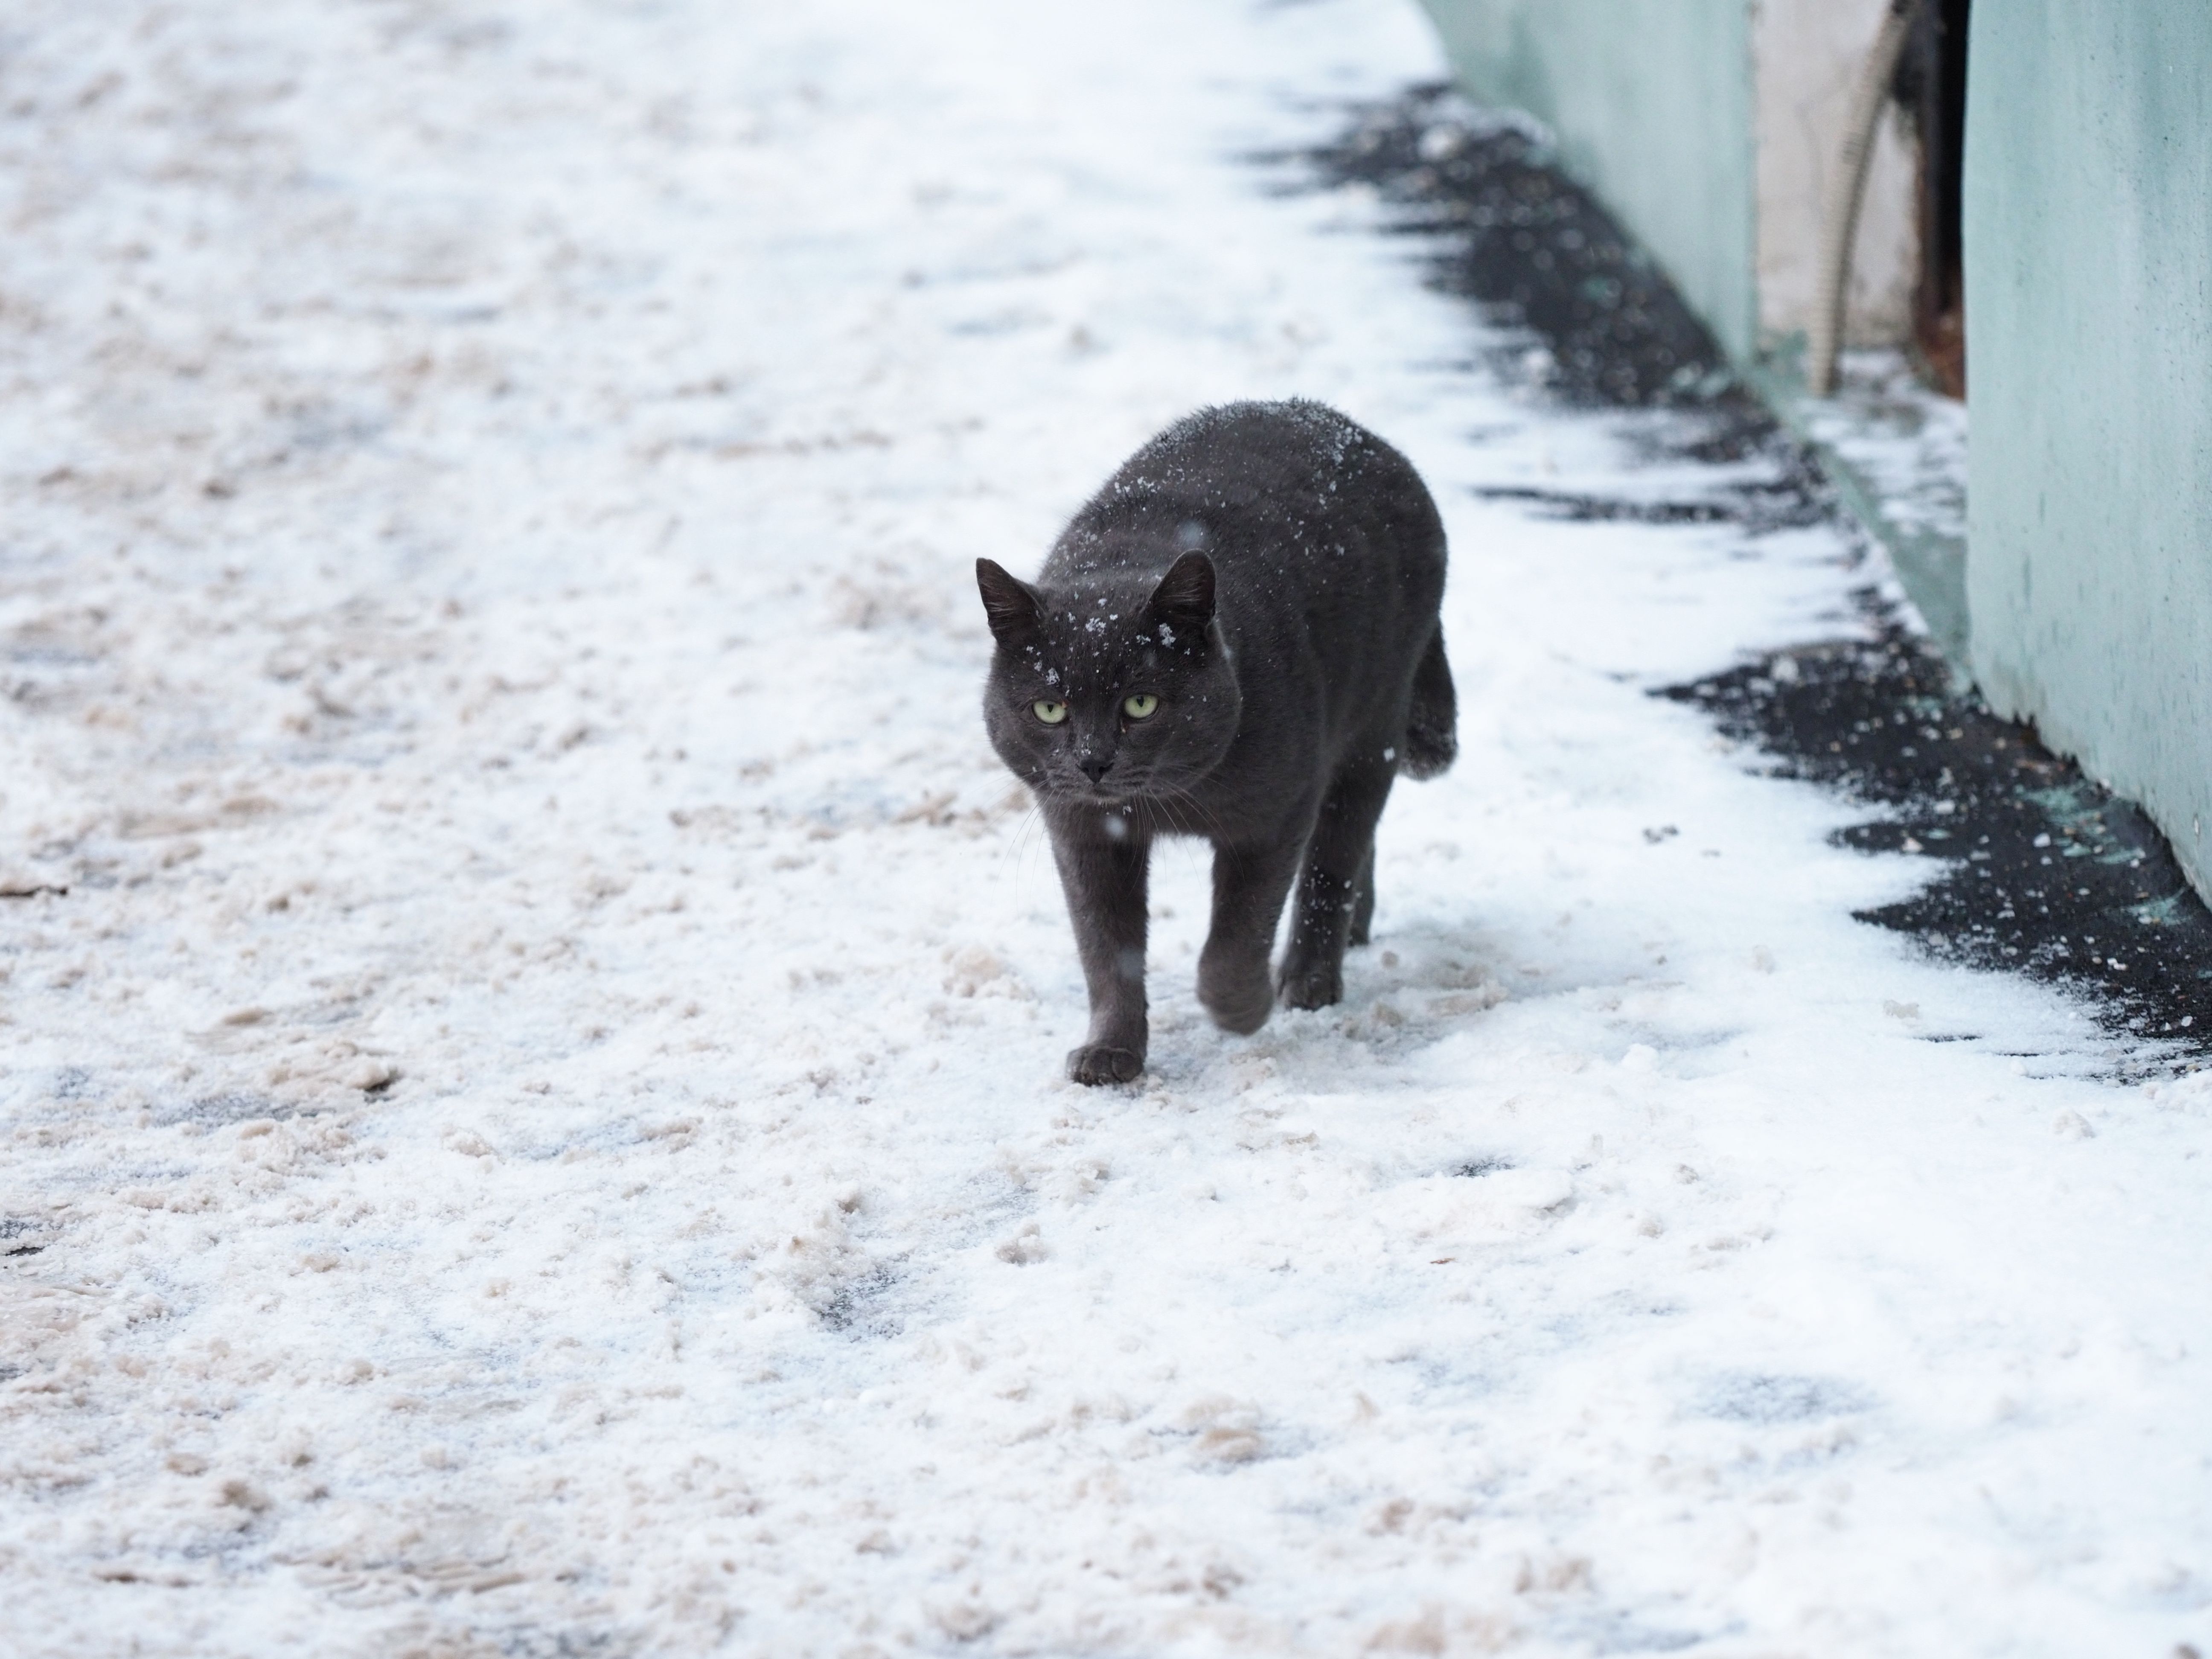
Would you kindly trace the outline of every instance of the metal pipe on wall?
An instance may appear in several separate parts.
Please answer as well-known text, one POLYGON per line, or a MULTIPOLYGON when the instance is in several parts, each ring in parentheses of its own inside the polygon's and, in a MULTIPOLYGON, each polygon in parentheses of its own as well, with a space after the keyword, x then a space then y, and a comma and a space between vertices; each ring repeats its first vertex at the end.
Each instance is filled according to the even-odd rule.
POLYGON ((1829 198, 1823 222, 1819 284, 1808 343, 1808 384, 1815 396, 1830 396, 1835 389, 1854 243, 1880 118, 1917 7, 1918 0, 1893 0, 1855 85, 1838 165, 1840 187, 1829 198))

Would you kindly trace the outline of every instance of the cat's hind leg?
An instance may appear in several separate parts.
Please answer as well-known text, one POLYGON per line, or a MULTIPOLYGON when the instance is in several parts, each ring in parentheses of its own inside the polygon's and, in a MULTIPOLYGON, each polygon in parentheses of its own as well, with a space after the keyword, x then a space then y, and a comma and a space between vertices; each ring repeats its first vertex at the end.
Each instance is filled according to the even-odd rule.
POLYGON ((1333 781, 1307 848, 1294 908, 1291 940, 1277 979, 1278 995, 1286 1006, 1304 1010, 1331 1006, 1342 1000, 1342 961, 1348 942, 1364 942, 1372 911, 1372 838, 1395 775, 1393 763, 1379 759, 1349 763, 1333 781))
POLYGON ((1375 884, 1375 854, 1370 838, 1368 854, 1357 883, 1354 904, 1347 939, 1349 946, 1362 947, 1370 944, 1372 919, 1376 902, 1375 884))
POLYGON ((1455 690, 1439 628, 1432 635, 1415 670, 1403 747, 1405 769, 1413 779, 1426 779, 1438 775, 1449 768, 1457 753, 1455 690))

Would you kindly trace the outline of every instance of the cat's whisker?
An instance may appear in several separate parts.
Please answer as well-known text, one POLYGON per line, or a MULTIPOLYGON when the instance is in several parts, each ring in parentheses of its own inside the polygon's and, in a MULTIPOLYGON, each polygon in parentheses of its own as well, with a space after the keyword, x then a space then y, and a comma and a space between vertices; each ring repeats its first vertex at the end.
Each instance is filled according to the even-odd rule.
POLYGON ((1042 845, 1042 837, 1032 838, 1032 832, 1043 823, 1042 808, 1032 804, 1023 814, 1000 850, 1001 878, 1006 876, 1005 866, 1011 861, 1012 878, 1018 883, 1024 876, 1023 861, 1032 849, 1042 845))
POLYGON ((1203 825, 1208 836, 1218 842, 1225 836, 1226 831, 1218 812, 1187 787, 1172 783, 1155 786, 1170 794, 1176 802, 1188 808, 1190 811, 1203 825))
MULTIPOLYGON (((1203 826, 1206 836, 1218 843, 1226 838, 1227 831, 1217 810, 1202 799, 1190 787, 1166 780, 1155 780, 1151 786, 1158 793, 1167 796, 1176 804, 1185 806, 1203 826)), ((1162 825, 1170 833, 1177 833, 1172 825, 1162 825)))

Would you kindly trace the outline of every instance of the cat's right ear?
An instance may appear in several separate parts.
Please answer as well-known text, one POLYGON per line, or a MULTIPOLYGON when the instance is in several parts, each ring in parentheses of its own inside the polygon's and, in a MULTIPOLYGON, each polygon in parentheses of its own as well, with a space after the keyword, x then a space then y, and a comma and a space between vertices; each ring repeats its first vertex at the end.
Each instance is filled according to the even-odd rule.
POLYGON ((1037 598, 1034 591, 991 560, 979 557, 976 562, 977 582, 992 633, 998 642, 1012 647, 1035 639, 1040 621, 1037 598))
POLYGON ((1215 567, 1204 553, 1194 551, 1182 555, 1162 579, 1150 599, 1150 608, 1155 617, 1194 640, 1202 635, 1215 611, 1215 567))

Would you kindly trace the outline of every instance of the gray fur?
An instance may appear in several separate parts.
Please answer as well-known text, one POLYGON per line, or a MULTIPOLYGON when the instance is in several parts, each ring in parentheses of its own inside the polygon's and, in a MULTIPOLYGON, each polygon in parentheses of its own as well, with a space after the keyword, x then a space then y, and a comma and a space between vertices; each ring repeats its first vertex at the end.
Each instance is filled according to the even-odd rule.
POLYGON ((1091 1030, 1068 1058, 1069 1075, 1083 1084, 1128 1081, 1141 1073, 1148 1045, 1144 981, 1148 853, 1159 835, 1205 836, 1215 847, 1212 927, 1198 966, 1198 995, 1219 1025, 1242 1034, 1260 1029, 1275 1001, 1312 1009, 1340 1001, 1345 948, 1366 942, 1374 900, 1373 832, 1397 771, 1433 776, 1455 753, 1454 690, 1437 617, 1447 568, 1443 530, 1430 494, 1403 456, 1332 409, 1303 401, 1211 408, 1177 422, 1127 462, 1067 526, 1032 584, 979 559, 977 579, 996 643, 983 708, 994 750, 1036 795, 1049 833, 1090 991, 1091 1030), (1296 886, 1288 950, 1271 981, 1268 957, 1282 909, 1296 886), (1125 702, 1140 693, 1159 700, 1149 718, 1132 718, 1125 702), (1056 725, 1037 717, 1040 701, 1066 710, 1056 725))

